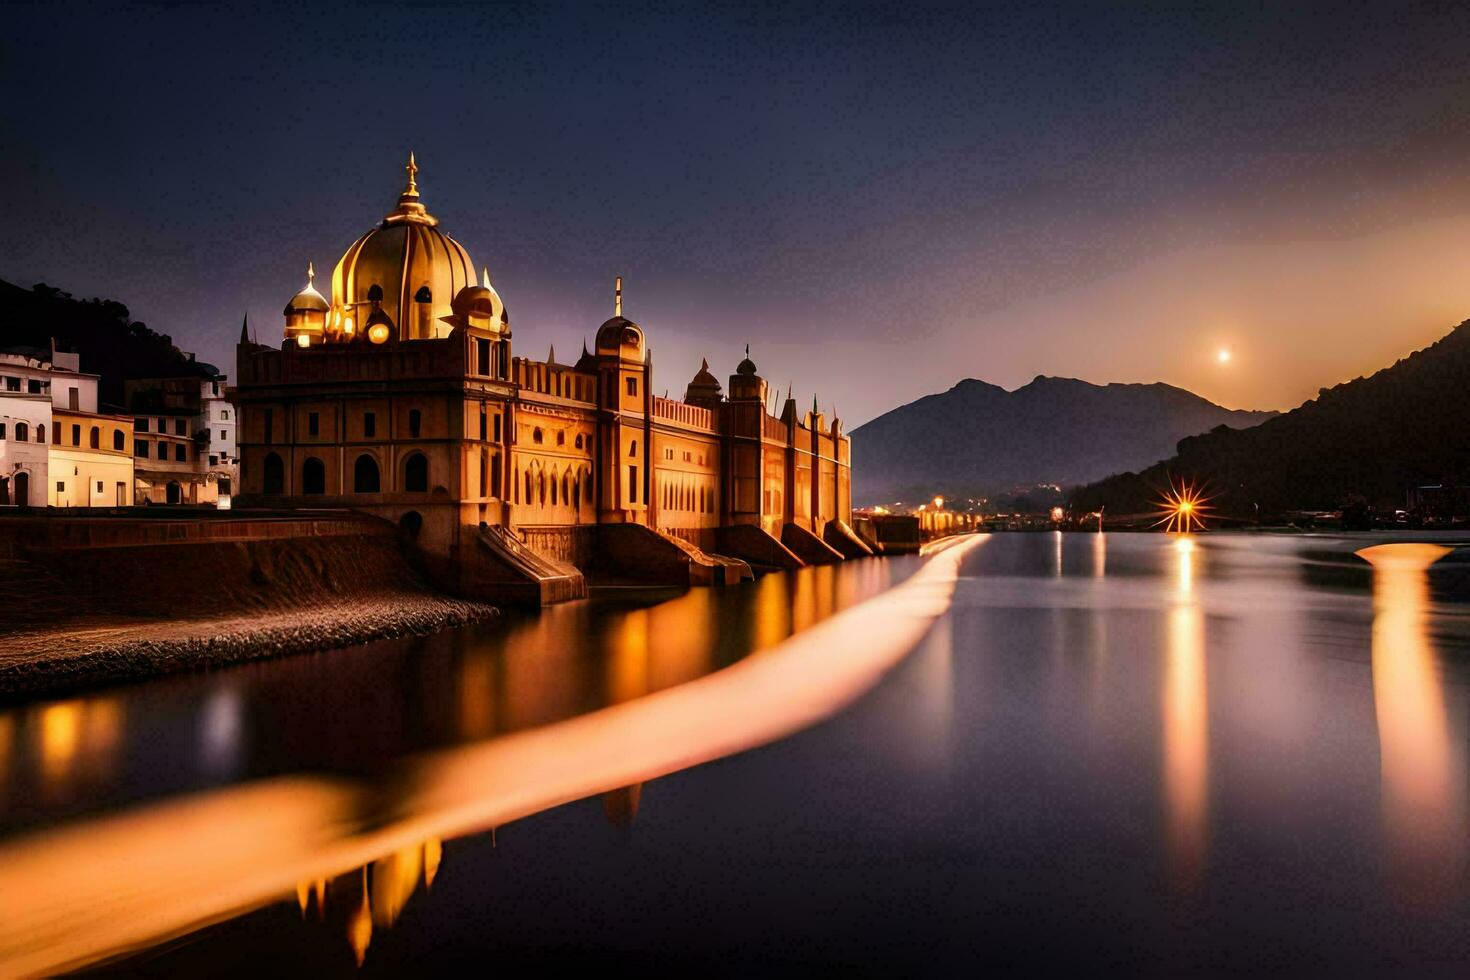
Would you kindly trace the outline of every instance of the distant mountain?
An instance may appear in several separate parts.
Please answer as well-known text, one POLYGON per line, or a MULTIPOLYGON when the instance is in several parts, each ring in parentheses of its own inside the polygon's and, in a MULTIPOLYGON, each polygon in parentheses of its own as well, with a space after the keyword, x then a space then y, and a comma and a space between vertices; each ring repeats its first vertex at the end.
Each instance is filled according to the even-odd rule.
POLYGON ((1132 514, 1147 511, 1171 478, 1203 485, 1218 513, 1244 517, 1267 516, 1290 510, 1333 510, 1349 502, 1384 508, 1402 507, 1409 487, 1445 482, 1463 486, 1470 480, 1470 321, 1464 322, 1439 341, 1370 376, 1321 390, 1316 399, 1247 431, 1219 431, 1181 441, 1177 454, 1138 473, 1122 474, 1075 492, 1073 505, 1091 510, 1105 504, 1109 513, 1132 514))
POLYGON ((103 402, 119 406, 123 401, 123 381, 132 378, 194 376, 209 377, 211 367, 195 362, 173 345, 170 337, 153 332, 143 323, 131 320, 129 309, 120 302, 98 299, 80 300, 63 291, 43 284, 26 289, 0 279, 0 348, 28 347, 49 353, 53 337, 61 350, 79 352, 81 371, 101 375, 100 396, 103 402))
POLYGON ((937 492, 955 496, 993 496, 1021 486, 1041 484, 1076 485, 1142 466, 1173 453, 1179 440, 1220 426, 1245 427, 1260 423, 1276 413, 1227 410, 1183 389, 1161 383, 1096 385, 1078 380, 1040 376, 1014 392, 973 378, 962 381, 946 392, 927 396, 886 413, 853 431, 854 501, 861 504, 914 499, 937 492))

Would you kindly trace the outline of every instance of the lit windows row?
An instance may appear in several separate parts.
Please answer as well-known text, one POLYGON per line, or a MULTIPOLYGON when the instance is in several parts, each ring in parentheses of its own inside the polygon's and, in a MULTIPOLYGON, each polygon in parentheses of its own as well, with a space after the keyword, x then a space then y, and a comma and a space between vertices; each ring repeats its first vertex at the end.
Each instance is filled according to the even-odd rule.
MULTIPOLYGON (((10 441, 22 443, 33 442, 43 445, 47 443, 44 423, 33 424, 23 421, 10 423, 0 421, 0 441, 10 441)), ((62 437, 64 433, 62 422, 52 422, 53 444, 58 446, 67 445, 80 448, 83 444, 83 427, 79 424, 72 424, 69 429, 70 443, 63 443, 62 437)), ((87 447, 93 449, 103 449, 101 426, 89 426, 87 447)), ((112 429, 111 441, 113 451, 125 451, 125 437, 122 429, 112 429)))

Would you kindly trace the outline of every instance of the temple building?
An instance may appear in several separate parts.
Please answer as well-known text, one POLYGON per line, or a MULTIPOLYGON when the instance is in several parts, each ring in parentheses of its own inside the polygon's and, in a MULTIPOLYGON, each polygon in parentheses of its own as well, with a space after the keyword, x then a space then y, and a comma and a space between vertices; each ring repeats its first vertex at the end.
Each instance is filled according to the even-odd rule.
POLYGON ((460 593, 545 602, 585 594, 584 572, 609 579, 705 583, 734 582, 758 569, 834 561, 871 553, 850 528, 850 445, 839 420, 799 409, 790 392, 773 415, 774 394, 747 352, 724 387, 705 363, 679 400, 654 396, 652 353, 643 328, 624 314, 619 278, 611 312, 573 365, 512 355, 512 321, 498 289, 423 204, 411 155, 405 187, 392 211, 348 247, 332 273, 328 296, 320 292, 310 263, 305 284, 286 302, 281 345, 265 345, 241 332, 232 400, 238 410, 239 502, 250 507, 353 507, 395 522, 415 541, 429 573, 460 593))

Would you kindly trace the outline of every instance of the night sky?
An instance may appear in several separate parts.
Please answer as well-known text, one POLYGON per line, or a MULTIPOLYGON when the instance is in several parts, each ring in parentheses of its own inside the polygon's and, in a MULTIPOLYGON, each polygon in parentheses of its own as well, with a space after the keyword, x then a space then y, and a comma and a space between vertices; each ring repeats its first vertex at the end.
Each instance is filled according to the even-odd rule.
POLYGON ((723 379, 748 343, 764 376, 854 423, 970 375, 1013 388, 1042 373, 1099 381, 1169 381, 1236 408, 1284 408, 1430 342, 1470 312, 1470 14, 1401 4, 1304 9, 1234 3, 1191 10, 887 5, 570 6, 388 5, 354 8, 156 4, 109 8, 48 3, 6 7, 0 39, 0 175, 7 201, 0 278, 122 300, 140 319, 233 374, 233 344, 245 310, 263 340, 279 341, 282 307, 314 260, 323 283, 346 246, 392 207, 412 148, 426 205, 490 272, 510 311, 518 354, 570 361, 611 309, 612 277, 626 276, 626 312, 647 329, 659 386, 679 395, 704 353, 723 379))

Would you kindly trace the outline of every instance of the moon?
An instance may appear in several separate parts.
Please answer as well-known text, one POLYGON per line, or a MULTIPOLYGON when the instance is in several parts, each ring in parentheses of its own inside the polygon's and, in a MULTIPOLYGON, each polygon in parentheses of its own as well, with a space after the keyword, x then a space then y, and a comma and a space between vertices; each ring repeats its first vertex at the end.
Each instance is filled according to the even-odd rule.
POLYGON ((1228 365, 1231 361, 1233 356, 1231 350, 1222 348, 1217 351, 1215 359, 1221 366, 1228 365))

